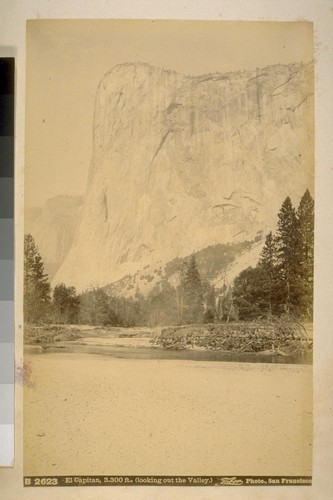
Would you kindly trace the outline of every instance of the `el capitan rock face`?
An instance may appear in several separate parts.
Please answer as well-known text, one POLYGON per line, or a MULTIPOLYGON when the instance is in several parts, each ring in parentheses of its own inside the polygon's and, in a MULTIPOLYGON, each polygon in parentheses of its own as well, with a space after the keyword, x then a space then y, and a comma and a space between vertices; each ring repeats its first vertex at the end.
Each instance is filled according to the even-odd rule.
POLYGON ((192 77, 142 64, 118 65, 103 78, 97 91, 93 129, 93 150, 86 197, 79 232, 53 283, 64 282, 81 290, 93 285, 109 284, 154 262, 166 262, 177 256, 184 256, 213 244, 253 239, 258 232, 274 228, 277 213, 284 198, 289 194, 296 204, 306 188, 312 186, 313 152, 313 65, 277 65, 255 70, 192 77))

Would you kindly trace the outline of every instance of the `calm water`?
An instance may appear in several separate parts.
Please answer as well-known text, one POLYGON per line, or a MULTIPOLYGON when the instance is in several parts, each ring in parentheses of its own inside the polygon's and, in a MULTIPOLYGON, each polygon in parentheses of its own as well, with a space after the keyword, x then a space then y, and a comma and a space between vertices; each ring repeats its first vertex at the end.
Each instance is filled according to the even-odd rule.
POLYGON ((62 348, 55 348, 51 347, 45 350, 41 350, 38 346, 28 346, 29 353, 41 354, 58 353, 82 353, 107 356, 116 358, 133 359, 158 359, 200 361, 225 362, 262 363, 297 364, 312 364, 312 355, 310 354, 303 356, 277 356, 265 354, 241 353, 227 353, 219 351, 173 350, 167 350, 159 348, 142 348, 99 346, 75 345, 62 348))

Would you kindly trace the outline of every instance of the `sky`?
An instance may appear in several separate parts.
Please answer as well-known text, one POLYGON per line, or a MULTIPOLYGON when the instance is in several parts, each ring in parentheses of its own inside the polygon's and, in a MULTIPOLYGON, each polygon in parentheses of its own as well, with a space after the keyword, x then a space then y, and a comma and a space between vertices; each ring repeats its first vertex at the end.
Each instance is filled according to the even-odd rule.
POLYGON ((308 62, 313 59, 313 47, 312 24, 304 22, 167 21, 96 20, 34 20, 27 23, 26 137, 25 174, 25 203, 27 207, 41 206, 47 199, 59 194, 81 195, 85 192, 92 149, 92 126, 95 94, 100 80, 115 65, 127 62, 143 62, 188 74, 197 75, 213 72, 227 72, 260 67, 279 63, 308 62))

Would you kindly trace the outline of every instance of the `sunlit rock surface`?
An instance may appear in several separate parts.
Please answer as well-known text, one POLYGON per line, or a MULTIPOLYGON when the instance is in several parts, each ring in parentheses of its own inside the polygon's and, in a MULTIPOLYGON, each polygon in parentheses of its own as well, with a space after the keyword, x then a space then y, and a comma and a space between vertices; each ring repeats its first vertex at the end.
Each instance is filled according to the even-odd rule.
POLYGON ((213 244, 253 239, 259 232, 274 229, 277 211, 288 194, 297 205, 301 196, 313 181, 313 66, 300 63, 222 74, 218 73, 192 77, 143 64, 126 64, 117 66, 104 76, 97 90, 93 128, 93 150, 86 197, 79 229, 70 250, 52 282, 64 282, 81 290, 92 286, 108 284, 156 262, 166 262, 177 256, 184 256, 213 244))

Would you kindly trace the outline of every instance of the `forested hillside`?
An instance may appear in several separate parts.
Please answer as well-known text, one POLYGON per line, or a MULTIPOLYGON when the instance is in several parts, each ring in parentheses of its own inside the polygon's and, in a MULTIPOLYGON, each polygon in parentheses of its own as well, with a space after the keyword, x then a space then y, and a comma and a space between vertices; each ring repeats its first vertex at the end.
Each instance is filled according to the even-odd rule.
MULTIPOLYGON (((296 210, 289 196, 285 199, 277 216, 277 231, 268 233, 257 265, 243 270, 236 278, 233 286, 216 287, 212 283, 217 275, 254 243, 248 242, 230 245, 214 245, 182 259, 175 259, 167 264, 164 269, 155 269, 159 279, 147 295, 143 295, 137 287, 131 297, 122 296, 117 291, 117 285, 112 285, 102 288, 91 288, 78 295, 74 286, 56 285, 52 291, 37 247, 31 235, 25 236, 25 269, 24 292, 25 316, 27 322, 78 323, 95 325, 138 326, 175 325, 209 323, 237 320, 250 320, 275 316, 288 315, 301 320, 312 320, 313 308, 314 225, 314 201, 307 189, 296 210)), ((149 281, 150 275, 144 278, 149 281)))

